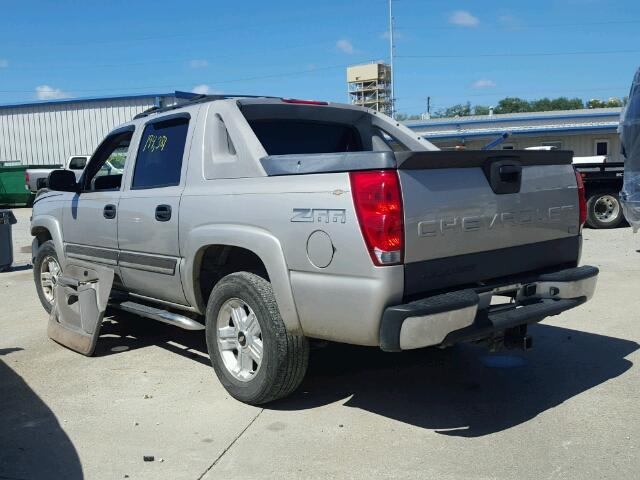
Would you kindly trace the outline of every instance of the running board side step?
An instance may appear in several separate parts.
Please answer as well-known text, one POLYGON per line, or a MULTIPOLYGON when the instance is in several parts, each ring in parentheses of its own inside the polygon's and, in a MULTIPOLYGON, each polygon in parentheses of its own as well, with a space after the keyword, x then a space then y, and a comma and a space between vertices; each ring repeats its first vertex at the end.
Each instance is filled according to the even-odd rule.
POLYGON ((110 307, 132 313, 187 330, 205 330, 205 325, 189 317, 146 305, 129 301, 124 301, 115 303, 109 303, 110 307))

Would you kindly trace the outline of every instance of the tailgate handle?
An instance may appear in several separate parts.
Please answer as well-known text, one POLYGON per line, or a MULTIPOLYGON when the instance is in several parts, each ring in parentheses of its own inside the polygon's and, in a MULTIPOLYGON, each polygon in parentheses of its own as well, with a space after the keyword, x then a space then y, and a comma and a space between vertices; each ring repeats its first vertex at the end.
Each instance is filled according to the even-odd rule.
POLYGON ((522 167, 521 162, 512 158, 496 157, 488 157, 482 169, 492 189, 495 194, 511 194, 520 192, 522 178, 522 167))
POLYGON ((521 174, 523 168, 519 165, 502 165, 499 169, 500 180, 503 182, 508 182, 510 183, 519 181, 521 174))

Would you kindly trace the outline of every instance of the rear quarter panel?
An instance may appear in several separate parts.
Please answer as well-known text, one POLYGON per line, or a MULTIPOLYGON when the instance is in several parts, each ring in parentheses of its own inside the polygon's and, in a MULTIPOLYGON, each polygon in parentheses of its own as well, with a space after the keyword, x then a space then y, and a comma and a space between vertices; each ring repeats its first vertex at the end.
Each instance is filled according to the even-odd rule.
MULTIPOLYGON (((296 318, 299 322, 301 330, 307 336, 364 345, 378 345, 379 320, 384 307, 402 298, 403 282, 402 267, 374 267, 365 246, 354 210, 348 174, 335 173, 239 179, 210 180, 186 189, 182 199, 180 220, 181 250, 187 259, 194 257, 203 240, 191 241, 189 233, 211 228, 212 235, 221 229, 236 229, 238 239, 254 238, 256 242, 272 243, 279 246, 278 250, 270 249, 264 261, 282 313, 296 318), (307 252, 307 243, 310 235, 319 230, 327 233, 333 246, 333 258, 327 267, 320 268, 312 263, 307 252), (249 235, 246 231, 260 231, 264 237, 249 235), (277 256, 281 256, 285 269, 279 269, 277 256), (293 305, 287 305, 288 292, 292 295, 293 305)), ((257 244, 252 246, 255 252, 263 250, 263 246, 257 244)), ((193 277, 194 273, 187 270, 185 275, 193 277)), ((189 277, 183 280, 193 284, 189 277)))

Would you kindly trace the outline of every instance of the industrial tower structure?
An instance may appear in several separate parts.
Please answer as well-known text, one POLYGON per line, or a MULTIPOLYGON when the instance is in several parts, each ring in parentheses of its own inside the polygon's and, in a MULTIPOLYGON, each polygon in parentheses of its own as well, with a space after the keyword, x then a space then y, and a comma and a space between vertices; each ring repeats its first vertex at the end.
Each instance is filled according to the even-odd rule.
POLYGON ((347 68, 347 73, 348 91, 350 103, 352 104, 370 108, 388 115, 392 115, 392 100, 391 96, 392 84, 392 73, 391 68, 388 64, 381 62, 373 62, 375 63, 351 66, 347 68))

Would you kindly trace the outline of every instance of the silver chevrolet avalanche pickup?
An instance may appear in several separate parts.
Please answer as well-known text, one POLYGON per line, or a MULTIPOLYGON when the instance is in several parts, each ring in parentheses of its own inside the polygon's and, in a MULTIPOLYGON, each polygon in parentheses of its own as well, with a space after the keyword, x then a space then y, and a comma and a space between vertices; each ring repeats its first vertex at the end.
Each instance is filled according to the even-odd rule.
POLYGON ((493 347, 529 347, 527 325, 580 305, 593 296, 598 269, 579 265, 585 206, 583 187, 571 164, 571 151, 441 151, 391 118, 372 110, 334 103, 261 97, 200 96, 180 105, 147 111, 110 133, 94 152, 79 182, 71 171, 58 170, 49 174, 49 190, 34 203, 32 225, 35 284, 43 306, 50 314, 47 334, 56 341, 86 355, 93 354, 104 314, 119 309, 190 330, 204 330, 211 362, 220 381, 234 398, 259 405, 289 395, 299 386, 307 370, 310 338, 375 347, 390 352, 467 342, 484 342, 493 347), (101 167, 113 157, 125 157, 123 173, 112 174, 101 167))

